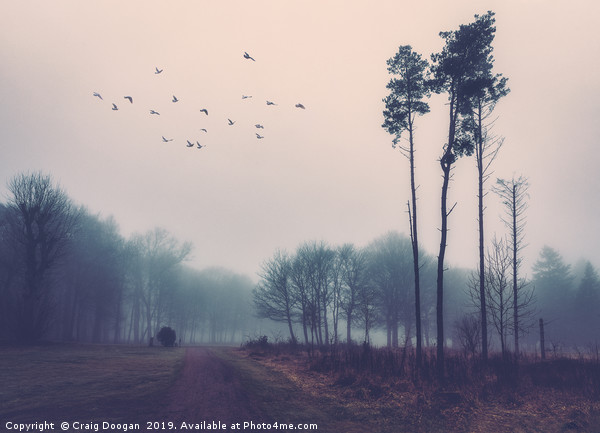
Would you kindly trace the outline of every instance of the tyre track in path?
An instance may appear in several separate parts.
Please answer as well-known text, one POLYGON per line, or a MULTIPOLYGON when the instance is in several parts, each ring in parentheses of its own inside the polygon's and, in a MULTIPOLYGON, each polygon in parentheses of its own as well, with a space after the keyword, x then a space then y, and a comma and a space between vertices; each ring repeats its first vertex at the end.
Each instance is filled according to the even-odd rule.
POLYGON ((172 421, 178 426, 183 422, 194 424, 220 422, 227 425, 227 431, 232 423, 242 423, 246 421, 266 422, 268 417, 261 410, 250 394, 244 388, 237 371, 226 361, 220 358, 208 347, 188 347, 185 352, 183 369, 178 379, 168 392, 166 398, 167 404, 160 418, 166 422, 172 421))

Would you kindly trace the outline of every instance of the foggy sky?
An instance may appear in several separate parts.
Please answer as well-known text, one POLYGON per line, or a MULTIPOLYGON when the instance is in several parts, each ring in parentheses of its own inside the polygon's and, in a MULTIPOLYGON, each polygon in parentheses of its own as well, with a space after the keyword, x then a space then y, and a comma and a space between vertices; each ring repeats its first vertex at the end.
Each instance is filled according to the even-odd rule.
MULTIPOLYGON (((256 278, 259 264, 280 247, 292 252, 302 241, 323 240, 335 245, 350 241, 361 246, 390 230, 408 233, 406 202, 409 197, 408 161, 391 146, 392 137, 381 128, 385 85, 389 80, 385 62, 407 43, 426 58, 444 46, 439 31, 452 30, 489 10, 496 12, 495 71, 509 78, 510 94, 497 105, 494 132, 506 138, 488 186, 498 177, 528 176, 530 183, 525 274, 545 243, 556 249, 571 263, 583 257, 600 267, 598 216, 600 212, 600 183, 598 174, 600 125, 600 85, 598 81, 600 41, 596 28, 600 8, 595 1, 434 1, 417 3, 405 1, 244 1, 210 2, 108 1, 93 3, 74 1, 1 2, 0 53, 0 196, 7 200, 6 183, 14 174, 41 170, 52 175, 76 202, 105 217, 114 216, 124 236, 161 226, 181 240, 194 242, 191 266, 224 266, 256 278), (203 150, 185 148, 186 139, 207 145, 203 150), (245 50, 257 61, 242 58, 245 50), (163 144, 161 135, 175 141, 163 144), (134 104, 122 98, 131 94, 134 104), (98 91, 104 100, 91 96, 98 91), (162 115, 149 115, 150 108, 162 115), (208 117, 198 110, 208 108, 208 117)), ((446 136, 447 110, 444 95, 430 98, 431 113, 417 120, 417 168, 420 238, 426 251, 436 255, 439 244, 441 170, 437 161, 446 136)), ((473 157, 458 161, 448 201, 459 203, 450 218, 447 260, 450 265, 473 267, 477 264, 476 170, 473 157)), ((496 197, 487 195, 486 223, 489 240, 494 232, 504 235, 496 197)))

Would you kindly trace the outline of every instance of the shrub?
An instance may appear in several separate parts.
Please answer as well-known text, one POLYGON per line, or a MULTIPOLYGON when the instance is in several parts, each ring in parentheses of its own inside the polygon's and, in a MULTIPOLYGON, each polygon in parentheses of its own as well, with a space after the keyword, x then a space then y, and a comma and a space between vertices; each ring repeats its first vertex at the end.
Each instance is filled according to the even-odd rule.
POLYGON ((173 347, 176 339, 176 334, 174 330, 172 328, 168 327, 162 327, 158 333, 157 336, 158 341, 164 346, 167 347, 173 347))
POLYGON ((268 342, 268 338, 265 334, 261 336, 253 338, 255 339, 250 339, 246 341, 243 345, 244 348, 249 349, 255 349, 255 350, 259 349, 265 351, 270 349, 272 345, 268 342))

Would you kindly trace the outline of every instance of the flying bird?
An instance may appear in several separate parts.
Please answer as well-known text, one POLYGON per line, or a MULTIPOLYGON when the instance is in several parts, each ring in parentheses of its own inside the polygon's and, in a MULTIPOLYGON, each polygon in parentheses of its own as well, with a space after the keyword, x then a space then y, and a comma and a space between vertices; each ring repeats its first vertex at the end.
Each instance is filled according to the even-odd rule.
POLYGON ((208 114, 208 110, 203 108, 203 109, 198 110, 201 112, 204 112, 207 116, 208 114))
POLYGON ((269 105, 278 105, 274 103, 275 102, 269 101, 267 99, 266 104, 269 105))
POLYGON ((186 140, 188 144, 187 143, 186 147, 192 147, 195 145, 188 140, 186 140))
POLYGON ((129 100, 130 103, 133 103, 133 98, 130 96, 124 96, 125 99, 129 100))
POLYGON ((253 61, 255 61, 255 59, 250 56, 247 52, 244 52, 244 55, 243 55, 245 59, 249 59, 253 61))
POLYGON ((155 74, 159 74, 163 72, 163 69, 161 69, 159 70, 157 66, 155 69, 155 74))
POLYGON ((207 129, 203 128, 200 129, 200 130, 206 133, 207 131, 207 129))
POLYGON ((168 139, 163 136, 162 137, 162 141, 165 142, 169 142, 174 140, 172 139, 168 139))
POLYGON ((257 140, 258 139, 262 139, 265 137, 260 135, 261 134, 256 133, 257 140))
POLYGON ((234 124, 236 122, 231 120, 232 119, 228 119, 228 123, 230 126, 234 124))
POLYGON ((242 95, 242 99, 246 99, 251 98, 253 97, 250 95, 242 95))
POLYGON ((202 145, 197 141, 196 140, 197 147, 198 149, 202 149, 202 148, 207 146, 203 145, 205 146, 202 145))
POLYGON ((295 107, 303 109, 305 109, 305 106, 303 104, 299 103, 298 102, 295 106, 295 107))
POLYGON ((174 95, 173 96, 172 102, 175 103, 179 101, 177 97, 174 95))
POLYGON ((99 93, 95 92, 94 91, 93 96, 97 97, 102 100, 104 99, 102 97, 99 93))
POLYGON ((256 124, 255 127, 259 129, 264 129, 264 126, 260 124, 256 124))
POLYGON ((160 113, 159 113, 154 110, 150 110, 150 114, 160 115, 160 113))
POLYGON ((112 103, 112 110, 117 111, 118 109, 118 108, 115 103, 112 103))

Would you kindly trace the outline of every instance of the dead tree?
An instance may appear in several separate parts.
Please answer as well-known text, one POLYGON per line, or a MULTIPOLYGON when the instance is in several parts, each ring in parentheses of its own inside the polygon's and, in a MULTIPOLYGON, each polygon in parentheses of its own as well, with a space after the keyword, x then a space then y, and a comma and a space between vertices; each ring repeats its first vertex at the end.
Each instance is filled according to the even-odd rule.
POLYGON ((484 294, 485 290, 485 261, 484 212, 485 208, 484 203, 484 185, 491 175, 490 168, 498 153, 503 143, 503 138, 496 136, 490 132, 493 124, 491 116, 498 100, 509 92, 506 86, 507 79, 496 76, 491 86, 485 88, 475 95, 472 114, 475 124, 475 152, 477 169, 478 191, 478 220, 479 242, 479 279, 481 326, 482 358, 486 361, 488 357, 487 334, 487 314, 484 294))
POLYGON ((533 301, 533 292, 526 292, 527 284, 519 275, 519 271, 522 261, 521 253, 525 246, 524 233, 526 221, 525 212, 528 207, 528 183, 527 178, 521 176, 517 179, 513 178, 510 180, 498 179, 493 191, 501 198, 505 211, 502 219, 509 230, 509 236, 512 253, 513 320, 515 357, 519 357, 519 336, 524 330, 523 318, 531 314, 530 307, 533 301))

